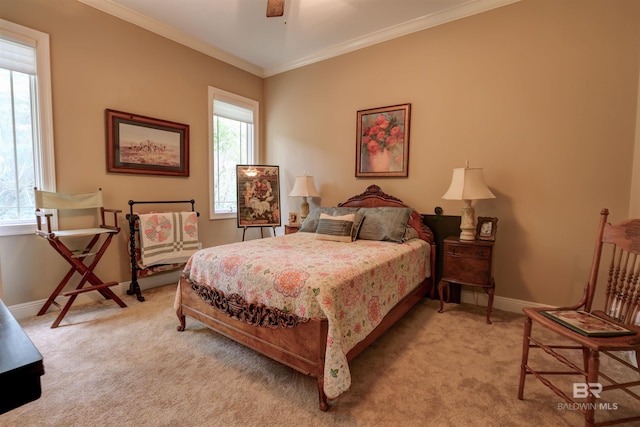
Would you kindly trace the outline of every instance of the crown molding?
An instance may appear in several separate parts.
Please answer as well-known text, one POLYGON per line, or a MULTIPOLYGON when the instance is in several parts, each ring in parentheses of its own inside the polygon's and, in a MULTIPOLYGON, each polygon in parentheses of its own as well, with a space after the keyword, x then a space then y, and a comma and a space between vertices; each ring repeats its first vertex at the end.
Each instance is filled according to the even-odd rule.
POLYGON ((320 50, 290 62, 273 67, 263 68, 242 59, 234 55, 186 34, 172 27, 149 18, 133 10, 117 4, 110 0, 77 0, 82 3, 181 44, 255 75, 262 77, 268 77, 308 65, 406 35, 507 5, 521 1, 522 0, 470 0, 462 4, 379 31, 335 45, 329 48, 320 50))
POLYGON ((522 0, 469 0, 468 2, 428 15, 423 16, 410 21, 356 38, 313 53, 309 55, 279 66, 264 69, 264 77, 268 77, 328 59, 357 50, 413 33, 490 10, 521 1, 522 0))
POLYGON ((152 32, 166 38, 193 49, 214 58, 258 76, 263 77, 263 69, 238 57, 186 34, 183 32, 172 27, 152 19, 133 10, 115 3, 110 0, 77 0, 80 2, 94 8, 152 32))

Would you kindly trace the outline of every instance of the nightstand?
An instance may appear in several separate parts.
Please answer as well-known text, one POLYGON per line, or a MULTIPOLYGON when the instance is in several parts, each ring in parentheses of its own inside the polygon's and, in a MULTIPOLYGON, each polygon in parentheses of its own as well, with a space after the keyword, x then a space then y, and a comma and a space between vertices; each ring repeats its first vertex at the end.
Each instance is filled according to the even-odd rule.
POLYGON ((292 234, 298 232, 300 228, 300 225, 285 225, 284 228, 285 232, 285 235, 290 234, 292 234))
POLYGON ((477 240, 473 241, 464 241, 456 237, 449 237, 444 240, 443 273, 438 287, 440 298, 440 308, 439 313, 443 313, 443 305, 444 301, 443 292, 446 288, 448 303, 449 297, 449 283, 471 286, 482 287, 488 295, 487 318, 487 323, 491 324, 490 316, 494 296, 495 284, 492 274, 492 259, 494 242, 477 240))

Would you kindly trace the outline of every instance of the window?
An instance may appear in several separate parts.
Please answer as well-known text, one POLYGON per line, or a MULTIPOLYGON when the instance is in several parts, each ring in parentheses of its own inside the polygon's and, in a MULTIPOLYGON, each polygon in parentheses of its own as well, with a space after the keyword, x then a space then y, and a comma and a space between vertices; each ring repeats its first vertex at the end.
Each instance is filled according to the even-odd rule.
POLYGON ((55 177, 54 164, 49 52, 49 35, 0 19, 0 235, 8 235, 34 233, 35 227, 35 218, 34 187, 55 192, 55 177))
POLYGON ((209 87, 210 129, 211 140, 210 145, 210 219, 218 219, 235 217, 237 208, 236 165, 241 164, 254 164, 258 158, 258 102, 224 91, 209 87))

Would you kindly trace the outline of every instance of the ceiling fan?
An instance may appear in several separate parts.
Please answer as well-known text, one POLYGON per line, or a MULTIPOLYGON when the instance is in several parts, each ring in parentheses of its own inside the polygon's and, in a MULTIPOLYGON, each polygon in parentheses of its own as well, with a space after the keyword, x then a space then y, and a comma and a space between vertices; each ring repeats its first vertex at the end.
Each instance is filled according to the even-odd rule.
POLYGON ((267 0, 267 6, 266 17, 278 17, 283 16, 284 12, 284 6, 285 0, 267 0))

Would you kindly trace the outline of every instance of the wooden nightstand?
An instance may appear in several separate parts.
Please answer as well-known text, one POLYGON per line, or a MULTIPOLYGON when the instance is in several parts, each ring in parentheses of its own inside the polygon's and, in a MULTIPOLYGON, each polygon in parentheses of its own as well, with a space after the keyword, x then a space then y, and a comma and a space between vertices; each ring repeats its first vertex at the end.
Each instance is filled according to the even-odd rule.
POLYGON ((494 242, 490 241, 462 241, 457 237, 447 237, 444 241, 443 274, 438 287, 440 298, 440 308, 439 313, 443 313, 443 291, 446 287, 447 295, 447 302, 449 302, 449 283, 471 286, 482 287, 488 295, 487 323, 491 324, 490 315, 493 303, 495 284, 492 274, 492 258, 494 242))
POLYGON ((284 228, 285 232, 285 235, 290 234, 292 234, 298 232, 300 228, 300 225, 285 225, 284 228))

